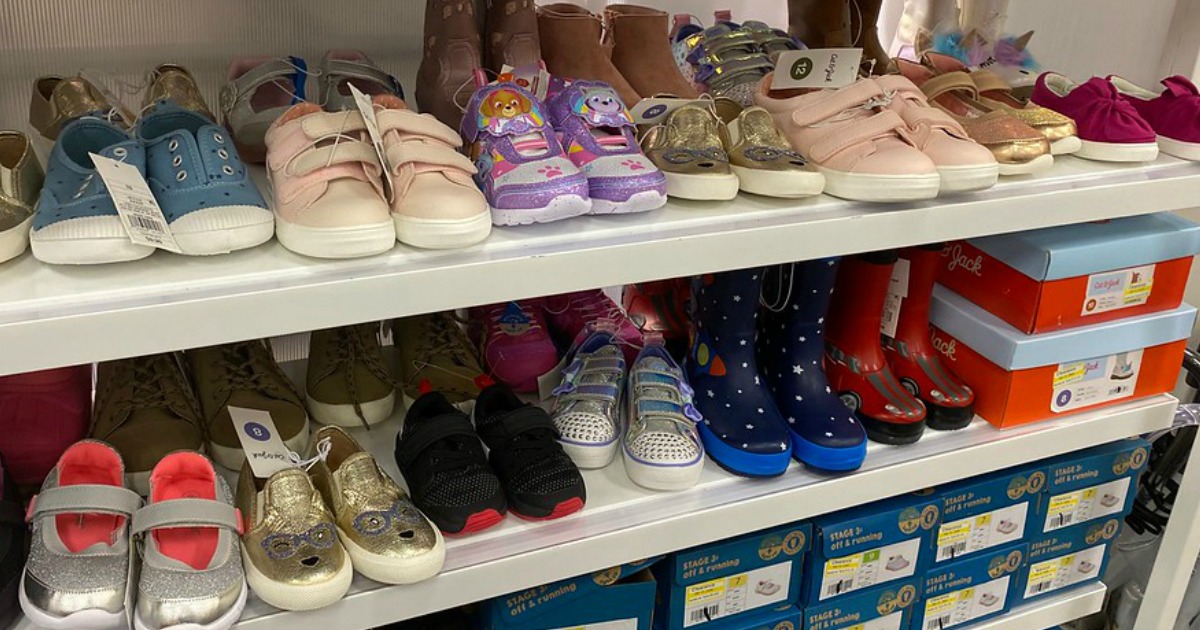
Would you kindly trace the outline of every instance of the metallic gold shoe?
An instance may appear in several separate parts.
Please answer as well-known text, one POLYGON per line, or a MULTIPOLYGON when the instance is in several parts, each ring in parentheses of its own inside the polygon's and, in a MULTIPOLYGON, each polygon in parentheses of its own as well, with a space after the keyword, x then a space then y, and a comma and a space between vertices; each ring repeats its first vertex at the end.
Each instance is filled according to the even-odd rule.
POLYGON ((353 565, 343 546, 333 517, 305 471, 299 468, 287 468, 273 474, 266 480, 256 478, 248 463, 242 466, 237 491, 237 505, 245 521, 242 550, 247 581, 256 595, 270 605, 286 610, 312 610, 330 605, 341 599, 349 589, 353 576, 353 565))
POLYGON ((1082 144, 1077 135, 1076 125, 1072 119, 1050 109, 1028 102, 1023 102, 1014 96, 1008 83, 1001 76, 986 70, 977 70, 969 73, 979 92, 981 102, 990 107, 1008 114, 1040 132, 1050 144, 1051 155, 1061 155, 1073 153, 1079 150, 1082 144))
POLYGON ((378 466, 374 458, 345 431, 335 426, 323 427, 316 435, 308 457, 315 462, 309 472, 311 479, 334 514, 341 539, 357 571, 370 579, 387 584, 405 584, 418 582, 434 576, 441 570, 445 556, 445 543, 441 534, 413 503, 406 493, 378 466))
POLYGON ((44 177, 42 169, 32 150, 29 138, 22 133, 15 131, 0 131, 0 165, 8 171, 8 176, 0 179, 0 263, 12 259, 24 252, 28 245, 33 212, 41 190, 44 177))
POLYGON ((769 112, 760 107, 744 107, 733 99, 719 97, 714 100, 715 111, 726 127, 725 146, 732 172, 737 176, 742 191, 773 197, 793 198, 819 195, 824 187, 824 177, 792 148, 785 136, 778 131, 769 112))
POLYGON ((722 124, 711 108, 696 104, 688 104, 673 110, 662 123, 647 130, 641 141, 643 151, 665 175, 667 194, 673 197, 698 200, 729 200, 736 196, 738 189, 738 178, 732 171, 722 135, 722 124))
POLYGON ((174 64, 160 64, 150 72, 150 85, 143 97, 142 104, 143 111, 156 102, 162 100, 170 101, 183 108, 200 114, 215 122, 215 116, 208 107, 200 90, 190 72, 182 66, 174 64))
POLYGON ((51 140, 56 140, 61 129, 68 122, 89 114, 99 114, 122 126, 127 126, 133 116, 119 104, 110 102, 103 92, 87 80, 79 76, 68 77, 44 76, 35 80, 31 97, 29 115, 30 123, 43 136, 51 140))

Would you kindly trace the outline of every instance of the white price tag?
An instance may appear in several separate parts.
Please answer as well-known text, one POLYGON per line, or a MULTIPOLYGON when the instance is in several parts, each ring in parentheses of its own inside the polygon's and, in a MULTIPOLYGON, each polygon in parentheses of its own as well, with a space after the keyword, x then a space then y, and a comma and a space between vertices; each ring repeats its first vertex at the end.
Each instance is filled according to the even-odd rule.
POLYGON ((183 253, 171 233, 164 215, 145 179, 135 166, 113 159, 90 153, 97 172, 105 184, 128 234, 134 243, 155 247, 178 253, 183 253))
POLYGON ((365 95, 351 83, 347 83, 355 101, 357 108, 364 119, 368 134, 375 149, 381 165, 386 184, 387 200, 391 203, 394 193, 394 186, 391 166, 387 162, 382 137, 371 98, 365 95))
POLYGON ((828 48, 784 52, 779 56, 771 86, 772 90, 800 88, 840 88, 850 85, 857 80, 863 52, 860 48, 828 48))
POLYGON ((910 260, 900 258, 894 264, 887 291, 881 323, 881 333, 890 338, 895 338, 903 300, 908 297, 908 293, 910 266, 910 260))
POLYGON ((256 478, 265 479, 277 472, 294 466, 289 455, 291 451, 280 438, 269 412, 230 406, 228 409, 232 419, 238 439, 241 443, 250 466, 256 478))
POLYGON ((550 84, 550 75, 540 61, 536 66, 527 66, 520 68, 515 68, 506 64, 502 65, 501 72, 494 83, 510 81, 529 91, 540 101, 546 100, 550 84))
MULTIPOLYGON (((663 122, 669 113, 682 106, 692 103, 701 103, 702 101, 691 99, 650 97, 641 100, 629 111, 636 125, 651 125, 663 122)), ((704 101, 705 106, 708 106, 708 102, 704 101)))

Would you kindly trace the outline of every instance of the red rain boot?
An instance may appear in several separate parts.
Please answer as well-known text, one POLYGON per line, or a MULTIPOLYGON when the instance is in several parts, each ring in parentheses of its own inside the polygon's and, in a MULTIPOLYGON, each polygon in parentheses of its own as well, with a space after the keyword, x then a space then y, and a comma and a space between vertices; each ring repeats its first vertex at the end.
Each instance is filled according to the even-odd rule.
POLYGON ((881 345, 880 330, 884 303, 892 271, 897 257, 893 250, 846 257, 840 264, 826 329, 826 373, 831 386, 847 406, 854 410, 872 440, 887 444, 906 444, 916 442, 923 433, 926 410, 923 404, 902 387, 889 367, 881 345))
POLYGON ((656 332, 662 334, 668 352, 681 363, 687 352, 689 336, 689 316, 687 307, 691 293, 689 280, 683 277, 665 280, 655 281, 626 285, 622 293, 622 303, 631 320, 645 333, 656 332))
POLYGON ((907 295, 900 303, 898 319, 894 337, 883 336, 884 352, 893 371, 907 391, 921 400, 927 410, 926 424, 934 430, 956 430, 967 426, 974 418, 973 404, 975 397, 973 391, 943 364, 932 344, 929 323, 930 304, 942 243, 909 248, 899 251, 900 261, 909 261, 907 295))

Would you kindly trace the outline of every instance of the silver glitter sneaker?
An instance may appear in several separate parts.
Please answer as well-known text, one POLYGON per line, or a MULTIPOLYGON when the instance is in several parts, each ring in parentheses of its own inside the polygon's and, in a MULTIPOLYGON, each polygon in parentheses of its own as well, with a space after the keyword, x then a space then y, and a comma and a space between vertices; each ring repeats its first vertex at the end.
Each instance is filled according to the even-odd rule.
POLYGON ((623 450, 626 471, 631 480, 643 487, 658 490, 683 490, 696 484, 703 469, 704 451, 696 425, 704 419, 692 402, 694 392, 686 381, 681 369, 666 350, 659 338, 646 338, 646 344, 630 370, 628 392, 628 426, 624 435, 623 450))
POLYGON ((572 358, 564 372, 561 384, 552 391, 556 398, 552 415, 563 449, 580 469, 600 468, 608 465, 614 457, 619 438, 621 401, 625 382, 625 362, 622 349, 616 343, 615 328, 607 322, 597 322, 591 332, 568 353, 572 358))
POLYGON ((240 545, 241 517, 235 509, 231 490, 207 457, 195 452, 180 451, 168 455, 156 465, 151 475, 149 503, 133 516, 133 534, 141 539, 142 563, 134 625, 135 630, 228 630, 237 622, 245 605, 248 592, 243 571, 240 545))
POLYGON ((124 486, 124 466, 120 456, 113 448, 101 442, 86 439, 69 447, 44 482, 30 509, 32 529, 30 555, 26 565, 19 594, 20 604, 26 616, 38 627, 53 630, 86 629, 101 630, 127 627, 127 585, 130 575, 130 519, 141 505, 141 497, 124 486))

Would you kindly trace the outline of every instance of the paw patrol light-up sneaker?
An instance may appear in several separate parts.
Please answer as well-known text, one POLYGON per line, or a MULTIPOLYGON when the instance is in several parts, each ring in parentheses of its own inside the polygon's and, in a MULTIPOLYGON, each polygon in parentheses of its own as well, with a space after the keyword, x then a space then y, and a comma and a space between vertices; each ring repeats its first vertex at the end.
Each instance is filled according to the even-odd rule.
POLYGON ((480 87, 472 97, 460 129, 478 171, 475 177, 491 208, 493 223, 497 225, 517 225, 554 221, 588 213, 591 209, 588 181, 567 156, 549 124, 542 106, 532 94, 515 84, 507 82, 480 87))

